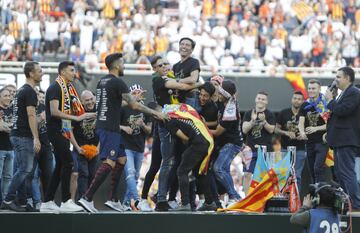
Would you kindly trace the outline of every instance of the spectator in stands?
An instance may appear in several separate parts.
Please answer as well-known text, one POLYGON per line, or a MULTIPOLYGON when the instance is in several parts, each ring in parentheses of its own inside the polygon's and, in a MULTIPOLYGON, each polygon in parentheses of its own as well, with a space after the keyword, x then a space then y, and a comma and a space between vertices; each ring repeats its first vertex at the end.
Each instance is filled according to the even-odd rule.
POLYGON ((0 51, 0 60, 2 61, 13 60, 15 59, 14 54, 15 56, 14 52, 15 42, 16 42, 14 36, 10 33, 9 28, 5 28, 4 34, 0 37, 0 42, 1 46, 0 51))
MULTIPOLYGON (((248 62, 254 55, 256 49, 260 50, 260 56, 266 66, 272 64, 273 59, 295 59, 295 66, 308 65, 312 62, 316 67, 328 63, 329 53, 334 54, 342 50, 348 64, 352 64, 355 58, 354 54, 358 49, 355 41, 359 39, 358 35, 353 39, 354 35, 358 34, 360 13, 359 4, 351 1, 347 4, 343 4, 339 1, 305 2, 310 12, 314 12, 315 16, 311 18, 307 15, 303 5, 299 7, 295 1, 264 1, 256 4, 246 1, 206 1, 199 5, 196 0, 192 5, 186 2, 179 4, 178 10, 180 17, 172 16, 163 8, 156 9, 154 5, 144 1, 127 2, 110 1, 97 1, 83 1, 66 2, 64 9, 69 17, 70 29, 67 23, 63 23, 60 16, 54 20, 60 24, 60 41, 61 55, 69 56, 68 49, 70 45, 80 46, 82 56, 93 46, 100 36, 104 35, 108 47, 121 30, 122 41, 115 51, 137 51, 124 59, 134 63, 141 54, 141 47, 147 56, 156 53, 164 54, 168 52, 172 57, 177 48, 172 48, 171 44, 179 40, 180 35, 192 37, 198 44, 192 54, 204 65, 218 65, 226 49, 230 49, 237 65, 248 66, 244 61, 244 55, 248 62), (297 28, 299 20, 302 24, 301 28, 297 28), (64 34, 64 28, 69 28, 68 32, 64 34), (145 11, 144 6, 151 7, 145 11), (129 45, 133 46, 134 50, 130 49, 129 45), (329 49, 322 50, 322 46, 329 49), (276 48, 276 52, 270 52, 276 48), (149 22, 144 25, 143 21, 149 22), (206 44, 201 43, 206 40, 206 44)), ((48 51, 48 43, 40 43, 43 31, 50 31, 56 28, 44 27, 46 17, 62 15, 57 10, 56 1, 45 0, 35 4, 9 3, 9 0, 4 0, 1 5, 2 11, 3 31, 6 27, 11 28, 10 32, 21 45, 25 42, 27 28, 31 45, 24 54, 33 53, 33 57, 27 55, 26 59, 43 60, 49 58, 43 55, 43 51, 48 51), (47 16, 39 20, 38 16, 43 14, 47 16), (34 12, 28 15, 24 12, 34 12)), ((105 55, 96 49, 97 62, 103 62, 105 55)), ((11 58, 25 60, 17 54, 11 58)), ((169 61, 174 65, 173 59, 169 57, 169 61)), ((159 4, 164 7, 170 4, 159 4)))

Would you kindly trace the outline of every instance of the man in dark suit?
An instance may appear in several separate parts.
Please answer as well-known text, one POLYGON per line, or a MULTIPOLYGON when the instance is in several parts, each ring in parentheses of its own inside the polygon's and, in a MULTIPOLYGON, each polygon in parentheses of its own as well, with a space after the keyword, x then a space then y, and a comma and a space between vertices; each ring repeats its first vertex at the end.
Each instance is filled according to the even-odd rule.
POLYGON ((342 67, 337 71, 336 78, 336 85, 342 92, 338 98, 334 100, 331 89, 327 90, 325 95, 328 102, 328 108, 331 112, 331 115, 327 125, 327 141, 330 147, 334 149, 335 171, 341 186, 350 197, 353 209, 360 211, 360 191, 356 180, 355 165, 355 157, 360 154, 360 126, 359 122, 360 116, 360 90, 353 85, 355 77, 353 68, 347 67, 342 67))

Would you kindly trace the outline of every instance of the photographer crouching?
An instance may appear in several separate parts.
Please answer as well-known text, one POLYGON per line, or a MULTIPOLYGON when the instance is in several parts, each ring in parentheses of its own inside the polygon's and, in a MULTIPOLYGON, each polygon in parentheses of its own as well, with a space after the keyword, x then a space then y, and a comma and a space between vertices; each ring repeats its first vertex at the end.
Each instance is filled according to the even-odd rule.
POLYGON ((310 233, 324 233, 328 232, 335 233, 342 232, 339 226, 340 218, 340 214, 343 210, 348 197, 342 190, 341 188, 333 186, 328 183, 324 182, 313 184, 310 185, 310 190, 309 194, 305 196, 303 202, 303 206, 295 213, 291 216, 290 221, 293 224, 299 225, 305 228, 303 232, 310 233))

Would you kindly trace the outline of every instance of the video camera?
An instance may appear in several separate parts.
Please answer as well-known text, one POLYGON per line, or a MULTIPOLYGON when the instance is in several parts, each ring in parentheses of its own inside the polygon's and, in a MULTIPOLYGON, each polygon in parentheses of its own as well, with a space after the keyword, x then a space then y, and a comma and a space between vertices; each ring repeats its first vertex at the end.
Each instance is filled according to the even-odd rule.
POLYGON ((331 208, 335 211, 339 213, 343 213, 347 210, 348 206, 347 205, 349 198, 349 197, 338 184, 331 184, 324 182, 318 182, 320 183, 310 184, 309 189, 309 193, 312 199, 312 203, 314 207, 321 205, 326 206, 331 208))

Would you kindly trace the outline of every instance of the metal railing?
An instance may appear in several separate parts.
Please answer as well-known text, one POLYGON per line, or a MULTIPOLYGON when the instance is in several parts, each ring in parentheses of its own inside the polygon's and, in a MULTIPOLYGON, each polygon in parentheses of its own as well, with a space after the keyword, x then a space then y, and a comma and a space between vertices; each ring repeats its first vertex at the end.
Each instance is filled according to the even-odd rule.
MULTIPOLYGON (((219 66, 216 73, 221 74, 227 77, 269 77, 280 78, 284 77, 285 72, 300 72, 304 78, 325 78, 334 77, 335 72, 339 67, 330 68, 326 67, 290 67, 280 66, 273 68, 273 72, 271 75, 269 72, 269 67, 249 67, 241 66, 223 67, 219 66)), ((151 65, 147 64, 125 64, 125 75, 149 75, 153 73, 151 65)), ((24 62, 0 61, 0 72, 6 73, 13 72, 19 73, 23 72, 23 66, 24 62)), ((52 74, 57 73, 58 62, 40 62, 43 69, 44 73, 52 74)), ((201 76, 211 76, 213 73, 214 67, 207 65, 203 65, 205 66, 201 66, 201 76)), ((103 63, 100 63, 97 69, 91 70, 86 70, 87 73, 92 74, 104 74, 107 72, 103 63)), ((355 72, 360 75, 360 68, 354 68, 355 72)))

